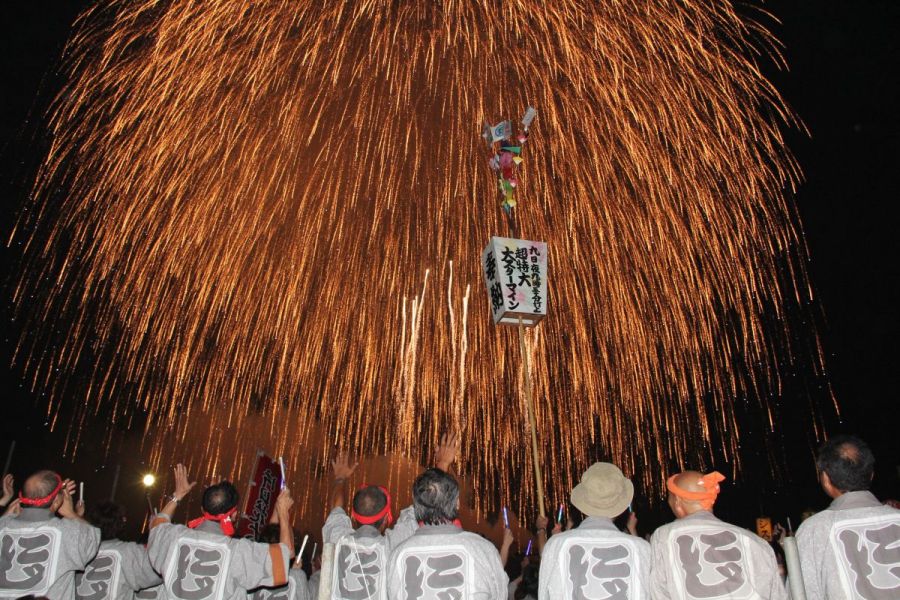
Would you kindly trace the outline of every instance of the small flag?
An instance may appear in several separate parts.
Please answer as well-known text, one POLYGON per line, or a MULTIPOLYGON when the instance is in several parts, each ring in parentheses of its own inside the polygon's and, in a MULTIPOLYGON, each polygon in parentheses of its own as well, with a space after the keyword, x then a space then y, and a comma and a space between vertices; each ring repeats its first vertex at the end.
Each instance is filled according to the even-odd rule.
POLYGON ((507 120, 495 125, 491 129, 491 138, 492 142, 501 141, 512 136, 512 127, 510 121, 507 120))
POLYGON ((526 111, 521 121, 526 130, 530 127, 530 125, 536 116, 537 112, 535 108, 529 106, 526 111))

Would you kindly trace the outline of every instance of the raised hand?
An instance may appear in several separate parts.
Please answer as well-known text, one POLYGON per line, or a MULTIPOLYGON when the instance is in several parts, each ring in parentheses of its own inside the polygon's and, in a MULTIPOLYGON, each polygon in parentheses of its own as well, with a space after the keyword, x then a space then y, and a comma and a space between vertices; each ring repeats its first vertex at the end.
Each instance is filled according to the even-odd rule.
POLYGON ((502 543, 502 547, 509 548, 512 544, 514 540, 514 536, 512 530, 507 528, 504 528, 503 538, 502 543))
POLYGON ((14 479, 12 474, 8 474, 3 477, 2 486, 2 497, 0 497, 0 505, 6 506, 12 499, 14 495, 14 479))
POLYGON ((196 482, 189 482, 186 468, 183 464, 179 463, 174 468, 175 487, 174 496, 180 501, 189 494, 192 489, 196 484, 196 482))
POLYGON ((435 450, 435 457, 434 461, 437 468, 447 472, 457 457, 461 443, 460 436, 456 433, 449 433, 443 435, 439 444, 435 450))
POLYGON ((290 510, 293 505, 294 501, 290 493, 289 488, 285 487, 280 492, 275 504, 275 511, 279 516, 279 521, 282 518, 287 518, 290 510))
POLYGON ((18 498, 16 498, 8 505, 4 512, 2 516, 18 516, 21 511, 21 500, 18 498))
POLYGON ((351 465, 348 453, 340 453, 332 462, 333 473, 335 481, 346 481, 352 475, 359 463, 355 462, 351 465))
POLYGON ((637 536, 637 526, 638 520, 635 512, 631 511, 629 514, 626 526, 627 531, 632 535, 637 536))
POLYGON ((64 518, 80 518, 74 507, 73 495, 75 488, 75 483, 68 479, 63 482, 63 486, 59 493, 62 498, 62 503, 58 511, 59 515, 64 518))
POLYGON ((563 529, 562 528, 562 524, 558 522, 556 522, 552 530, 552 534, 555 535, 561 533, 563 529))

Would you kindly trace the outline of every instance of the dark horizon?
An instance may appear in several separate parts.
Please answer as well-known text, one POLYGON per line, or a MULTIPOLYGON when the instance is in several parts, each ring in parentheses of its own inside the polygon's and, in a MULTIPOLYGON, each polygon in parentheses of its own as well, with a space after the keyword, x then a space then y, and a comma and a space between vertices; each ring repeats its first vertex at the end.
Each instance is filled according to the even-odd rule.
MULTIPOLYGON (((810 308, 824 349, 827 380, 842 412, 838 419, 828 405, 829 391, 802 361, 792 368, 785 365, 786 394, 780 399, 792 421, 777 424, 775 435, 784 449, 786 480, 763 480, 772 469, 764 452, 746 452, 744 477, 725 487, 719 509, 724 518, 750 526, 749 519, 761 512, 780 520, 807 507, 824 508, 829 500, 818 490, 812 460, 814 448, 803 423, 809 401, 818 403, 828 434, 855 433, 870 443, 878 459, 874 492, 881 498, 900 498, 900 444, 895 440, 891 399, 898 383, 897 315, 900 286, 896 227, 889 217, 900 190, 894 177, 900 157, 900 128, 897 111, 900 6, 891 0, 849 3, 830 0, 817 3, 784 0, 763 5, 782 23, 768 23, 784 47, 789 71, 777 71, 771 61, 763 61, 770 79, 809 129, 810 135, 796 129, 785 131, 788 144, 806 175, 795 197, 810 258, 807 267, 817 302, 810 308)), ((6 240, 26 199, 39 152, 40 113, 60 83, 54 70, 72 24, 83 3, 32 2, 5 7, 7 27, 2 54, 4 87, 0 167, 6 204, 3 232, 6 240)), ((0 365, 7 401, 0 445, 0 460, 5 460, 9 439, 18 441, 12 470, 18 477, 53 461, 44 449, 58 447, 66 427, 50 433, 40 413, 41 401, 29 392, 20 368, 9 367, 17 333, 11 324, 11 278, 19 267, 17 249, 4 247, 4 349, 0 365)), ((71 473, 90 482, 103 480, 112 463, 99 444, 84 444, 71 473)), ((117 432, 135 454, 126 458, 132 471, 140 469, 139 435, 117 432)), ((140 504, 140 486, 130 485, 125 466, 119 488, 134 503, 140 504)), ((670 519, 664 505, 649 512, 642 526, 670 519)))

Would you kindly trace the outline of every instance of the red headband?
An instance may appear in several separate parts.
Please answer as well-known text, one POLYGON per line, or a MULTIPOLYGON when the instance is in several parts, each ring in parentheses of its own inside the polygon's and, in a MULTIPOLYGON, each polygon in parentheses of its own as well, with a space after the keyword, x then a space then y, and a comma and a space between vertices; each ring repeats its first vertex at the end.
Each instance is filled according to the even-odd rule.
MULTIPOLYGON (((383 493, 386 499, 386 503, 383 509, 374 515, 367 516, 358 514, 354 509, 351 509, 351 517, 364 525, 371 525, 386 517, 387 526, 393 524, 393 517, 391 511, 391 497, 387 489, 382 486, 377 486, 383 493)), ((357 489, 357 492, 372 486, 369 484, 364 484, 357 489)))
POLYGON ((227 512, 217 515, 213 515, 203 510, 202 516, 190 521, 187 525, 190 529, 194 529, 205 521, 209 521, 218 522, 222 531, 225 535, 230 537, 234 535, 235 529, 231 518, 238 511, 236 506, 227 512))
POLYGON ((59 493, 63 486, 63 482, 61 478, 58 474, 54 473, 58 483, 51 493, 41 498, 26 498, 20 490, 19 497, 21 504, 32 506, 44 504, 53 500, 55 496, 59 493))

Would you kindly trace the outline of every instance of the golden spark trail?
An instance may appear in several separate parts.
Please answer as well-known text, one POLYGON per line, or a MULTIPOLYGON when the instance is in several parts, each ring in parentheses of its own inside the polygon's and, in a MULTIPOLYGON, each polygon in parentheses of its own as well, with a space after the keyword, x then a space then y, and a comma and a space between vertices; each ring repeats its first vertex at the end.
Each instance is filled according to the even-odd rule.
POLYGON ((531 514, 535 502, 528 461, 516 333, 492 326, 483 291, 468 305, 468 286, 481 289, 478 257, 489 236, 508 233, 480 134, 483 121, 518 116, 528 104, 539 108, 521 175, 517 227, 523 237, 547 241, 550 248, 550 315, 530 337, 538 424, 559 433, 544 436, 549 498, 560 497, 599 452, 642 478, 645 490, 660 489, 658 467, 728 457, 739 468, 741 432, 734 427, 736 402, 757 398, 764 404, 794 350, 785 307, 809 301, 802 242, 787 193, 797 185, 800 170, 785 148, 781 128, 799 126, 757 63, 761 56, 781 60, 771 33, 727 2, 712 0, 497 2, 477 0, 419 2, 223 1, 104 1, 82 14, 64 54, 66 81, 47 118, 52 144, 37 176, 36 190, 13 238, 26 241, 25 269, 14 298, 24 333, 16 355, 36 389, 48 392, 48 421, 74 410, 67 445, 76 451, 92 421, 144 424, 146 450, 155 464, 184 455, 196 470, 237 470, 229 475, 243 482, 253 448, 262 445, 291 464, 309 460, 325 466, 330 444, 356 451, 422 457, 440 430, 460 418, 465 431, 462 470, 476 482, 479 510, 518 492, 517 514, 531 514), (449 286, 426 293, 422 278, 428 268, 449 286), (303 451, 312 436, 325 442, 316 453, 303 451), (251 415, 268 426, 242 427, 251 415))

